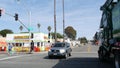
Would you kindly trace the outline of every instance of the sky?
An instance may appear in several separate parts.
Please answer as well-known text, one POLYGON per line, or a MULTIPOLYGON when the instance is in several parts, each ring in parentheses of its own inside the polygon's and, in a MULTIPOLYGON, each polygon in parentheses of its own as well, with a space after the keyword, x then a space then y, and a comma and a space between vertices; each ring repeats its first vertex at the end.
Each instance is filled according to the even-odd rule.
MULTIPOLYGON (((21 32, 19 28, 21 25, 17 20, 16 22, 13 16, 16 14, 14 13, 18 13, 19 17, 19 18, 28 28, 30 27, 34 28, 30 31, 33 32, 37 32, 39 31, 37 26, 38 22, 41 26, 40 27, 40 32, 47 33, 48 33, 48 29, 47 31, 48 26, 51 26, 52 29, 51 32, 54 32, 54 0, 0 0, 0 7, 3 11, 2 16, 0 18, 0 30, 6 29, 10 29, 11 30, 15 33, 19 33, 21 32)), ((106 0, 64 0, 64 4, 65 20, 65 28, 69 26, 72 26, 77 32, 77 38, 81 37, 85 37, 90 40, 94 38, 93 37, 97 30, 98 31, 99 31, 99 27, 102 14, 102 11, 100 11, 100 7, 104 4, 106 0)), ((63 34, 63 15, 62 4, 62 0, 56 0, 56 22, 57 32, 63 34)), ((27 32, 27 29, 23 27, 22 33, 23 32, 27 32)))

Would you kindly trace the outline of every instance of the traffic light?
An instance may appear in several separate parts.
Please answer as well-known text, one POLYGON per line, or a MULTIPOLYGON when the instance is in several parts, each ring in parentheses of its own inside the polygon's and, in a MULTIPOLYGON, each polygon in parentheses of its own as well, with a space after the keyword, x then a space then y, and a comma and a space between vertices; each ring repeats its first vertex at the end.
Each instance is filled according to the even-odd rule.
POLYGON ((48 33, 48 37, 50 40, 50 33, 48 33))
POLYGON ((2 9, 0 9, 0 18, 2 14, 2 9))
POLYGON ((32 34, 31 32, 31 38, 35 37, 34 36, 33 32, 32 34))
POLYGON ((15 21, 18 21, 18 14, 16 12, 15 14, 14 18, 15 16, 15 21))

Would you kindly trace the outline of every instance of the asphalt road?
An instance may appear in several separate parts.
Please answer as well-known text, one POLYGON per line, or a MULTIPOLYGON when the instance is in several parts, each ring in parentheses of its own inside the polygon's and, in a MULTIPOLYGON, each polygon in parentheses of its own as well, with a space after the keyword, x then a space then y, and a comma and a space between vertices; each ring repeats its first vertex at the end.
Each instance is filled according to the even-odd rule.
POLYGON ((72 56, 67 58, 67 59, 56 57, 55 57, 51 59, 50 60, 47 56, 47 53, 45 52, 40 53, 26 54, 17 55, 9 56, 5 56, 1 58, 0 59, 0 68, 114 68, 114 66, 112 62, 107 63, 105 62, 103 63, 98 60, 97 52, 98 48, 98 46, 86 45, 87 46, 75 47, 73 49, 72 56))

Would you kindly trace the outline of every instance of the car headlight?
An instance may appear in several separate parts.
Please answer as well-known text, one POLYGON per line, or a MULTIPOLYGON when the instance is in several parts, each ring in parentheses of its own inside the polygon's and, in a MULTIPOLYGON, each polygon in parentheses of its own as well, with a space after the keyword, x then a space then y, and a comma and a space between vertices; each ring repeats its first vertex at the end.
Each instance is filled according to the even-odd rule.
POLYGON ((51 52, 51 49, 47 50, 50 52, 51 52))
POLYGON ((64 53, 66 51, 64 49, 60 49, 60 53, 64 53))

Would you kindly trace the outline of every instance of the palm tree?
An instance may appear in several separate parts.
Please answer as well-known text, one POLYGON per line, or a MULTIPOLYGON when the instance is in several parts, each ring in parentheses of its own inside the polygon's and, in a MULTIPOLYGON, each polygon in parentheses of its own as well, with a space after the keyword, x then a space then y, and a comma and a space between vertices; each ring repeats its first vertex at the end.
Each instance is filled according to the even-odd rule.
POLYGON ((51 30, 51 26, 47 26, 49 27, 47 28, 50 33, 51 30))
POLYGON ((50 27, 52 26, 48 26, 48 28, 47 28, 49 32, 48 36, 49 34, 49 39, 50 37, 50 32, 52 28, 50 27))
POLYGON ((21 26, 19 28, 21 32, 23 30, 23 26, 21 26))
POLYGON ((40 26, 41 26, 39 22, 37 25, 39 31, 40 33, 40 26))

